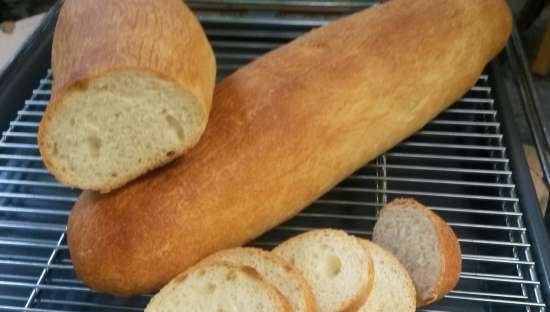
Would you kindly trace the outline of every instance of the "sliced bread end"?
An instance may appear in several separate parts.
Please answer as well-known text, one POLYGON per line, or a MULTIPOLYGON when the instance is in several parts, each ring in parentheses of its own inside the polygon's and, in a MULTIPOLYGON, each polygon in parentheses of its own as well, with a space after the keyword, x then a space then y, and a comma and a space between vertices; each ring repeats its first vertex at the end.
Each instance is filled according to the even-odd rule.
POLYGON ((397 199, 387 204, 381 211, 379 219, 375 225, 373 233, 373 241, 393 253, 405 267, 410 274, 416 287, 417 297, 417 306, 425 306, 443 297, 455 287, 458 281, 461 270, 461 256, 460 245, 454 232, 444 220, 427 208, 413 199, 397 199))

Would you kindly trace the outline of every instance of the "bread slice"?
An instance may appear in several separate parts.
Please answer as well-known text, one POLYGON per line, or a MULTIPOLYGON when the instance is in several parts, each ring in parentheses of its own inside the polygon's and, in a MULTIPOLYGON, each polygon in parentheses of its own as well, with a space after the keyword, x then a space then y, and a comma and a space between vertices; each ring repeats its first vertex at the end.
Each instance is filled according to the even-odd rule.
POLYGON ((372 290, 366 302, 358 311, 363 312, 389 311, 402 312, 414 312, 416 309, 416 292, 411 278, 406 270, 399 261, 392 254, 381 247, 367 240, 361 240, 361 242, 370 253, 374 264, 374 281, 372 290))
POLYGON ((461 252, 459 243, 455 234, 448 224, 436 214, 413 199, 397 199, 387 204, 381 211, 379 218, 374 228, 373 241, 391 252, 398 258, 408 271, 414 282, 417 294, 417 306, 425 306, 443 297, 455 287, 458 281, 461 270, 461 252))
POLYGON ((369 253, 355 237, 349 235, 342 231, 329 229, 321 229, 307 232, 294 237, 282 243, 272 251, 296 267, 303 275, 313 291, 320 312, 347 311, 354 311, 364 303, 371 290, 373 282, 373 264, 369 253))
POLYGON ((256 248, 246 247, 240 247, 238 248, 228 249, 215 253, 202 261, 223 261, 241 265, 250 266, 260 273, 261 276, 274 286, 289 300, 294 312, 312 312, 317 311, 316 302, 312 292, 304 277, 292 266, 286 261, 280 257, 268 251, 256 248))
POLYGON ((63 183, 78 188, 107 192, 181 155, 196 144, 205 130, 210 110, 215 80, 215 58, 204 32, 194 15, 181 0, 150 1, 146 0, 82 0, 65 2, 60 12, 53 40, 52 59, 53 76, 52 97, 40 126, 38 140, 41 154, 47 168, 63 183))
POLYGON ((272 285, 264 281, 257 271, 250 267, 223 262, 210 262, 212 263, 198 265, 179 275, 157 293, 146 307, 145 312, 202 312, 206 311, 221 312, 259 311, 268 312, 290 312, 292 309, 285 297, 280 294, 272 285))

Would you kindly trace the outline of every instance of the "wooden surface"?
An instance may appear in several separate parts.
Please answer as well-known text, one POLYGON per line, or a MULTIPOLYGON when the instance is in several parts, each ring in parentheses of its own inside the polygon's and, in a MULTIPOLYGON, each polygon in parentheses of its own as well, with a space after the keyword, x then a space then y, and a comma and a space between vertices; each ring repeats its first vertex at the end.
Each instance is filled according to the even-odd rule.
POLYGON ((549 73, 550 67, 550 21, 548 21, 541 43, 538 50, 537 55, 533 63, 532 72, 538 75, 545 75, 549 73))
POLYGON ((535 148, 531 145, 524 145, 524 150, 535 189, 542 213, 545 214, 548 201, 549 197, 549 191, 545 184, 542 170, 538 156, 535 148))

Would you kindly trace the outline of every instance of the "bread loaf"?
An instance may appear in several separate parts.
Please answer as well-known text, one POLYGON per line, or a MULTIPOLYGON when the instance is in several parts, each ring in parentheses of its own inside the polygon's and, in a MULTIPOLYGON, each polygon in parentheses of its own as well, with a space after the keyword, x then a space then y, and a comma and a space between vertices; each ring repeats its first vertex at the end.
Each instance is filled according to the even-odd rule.
POLYGON ((405 267, 411 276, 415 286, 417 298, 416 302, 418 307, 430 304, 442 298, 454 288, 459 280, 461 269, 461 252, 460 245, 455 234, 448 224, 436 214, 413 199, 396 199, 387 204, 380 212, 380 216, 373 230, 373 241, 393 253, 405 267))
POLYGON ((60 12, 53 40, 52 61, 53 77, 52 97, 40 126, 39 135, 40 152, 47 168, 62 182, 70 186, 106 192, 122 185, 151 169, 159 166, 177 157, 197 143, 205 128, 210 110, 215 78, 215 58, 203 30, 195 17, 181 0, 66 0, 60 12))
POLYGON ((418 130, 467 91, 477 80, 485 65, 504 47, 511 30, 511 14, 504 0, 393 0, 314 30, 238 70, 216 86, 210 121, 201 141, 186 155, 114 192, 103 194, 84 192, 73 209, 68 222, 68 242, 76 273, 89 286, 111 293, 132 294, 147 292, 159 288, 180 272, 215 251, 244 244, 295 215, 305 207, 363 165, 418 130))

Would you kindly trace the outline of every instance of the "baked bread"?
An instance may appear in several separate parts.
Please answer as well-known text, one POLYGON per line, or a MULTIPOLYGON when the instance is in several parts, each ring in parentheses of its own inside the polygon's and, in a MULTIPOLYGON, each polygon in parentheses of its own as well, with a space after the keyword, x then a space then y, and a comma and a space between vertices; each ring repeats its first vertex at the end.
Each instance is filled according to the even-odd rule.
POLYGON ((38 143, 45 165, 56 178, 67 185, 79 188, 107 192, 179 156, 197 143, 205 128, 210 110, 215 80, 215 58, 203 30, 195 17, 181 0, 152 1, 148 0, 66 0, 60 12, 53 39, 52 60, 53 80, 52 97, 40 126, 38 143))
POLYGON ((417 296, 417 307, 425 306, 443 297, 455 287, 459 279, 461 268, 461 254, 460 245, 453 231, 446 222, 430 210, 413 199, 396 199, 389 203, 381 210, 379 218, 375 225, 373 232, 373 241, 393 253, 400 261, 410 274, 415 285, 417 296))
POLYGON ((152 298, 144 312, 178 312, 182 311, 191 312, 219 311, 230 312, 252 311, 265 312, 289 312, 293 311, 286 298, 279 293, 272 285, 268 283, 251 267, 221 262, 214 262, 206 265, 202 264, 192 268, 176 277, 152 298))
POLYGON ((309 286, 304 278, 296 269, 283 259, 272 253, 261 249, 248 247, 239 247, 237 248, 227 249, 216 253, 206 258, 200 263, 207 263, 211 261, 222 261, 252 267, 268 282, 277 288, 280 293, 287 298, 292 307, 294 312, 317 312, 316 302, 312 292, 309 286))
POLYGON ((365 303, 357 310, 360 312, 414 312, 416 309, 416 292, 411 278, 406 270, 399 261, 392 254, 381 247, 367 240, 361 240, 361 242, 370 253, 374 266, 374 277, 372 290, 365 303))
POLYGON ((76 273, 88 286, 107 292, 127 295, 153 291, 162 286, 178 273, 216 251, 242 245, 295 215, 350 174, 419 129, 467 91, 477 80, 484 67, 505 45, 511 29, 511 14, 504 0, 392 0, 321 27, 258 59, 224 79, 216 87, 210 120, 201 141, 186 155, 114 192, 102 195, 84 191, 71 213, 68 225, 68 242, 76 273))
POLYGON ((357 238, 338 230, 324 229, 310 231, 291 238, 274 248, 272 252, 288 261, 300 271, 310 286, 316 299, 319 312, 355 311, 364 304, 373 286, 373 263, 370 255, 357 238))

